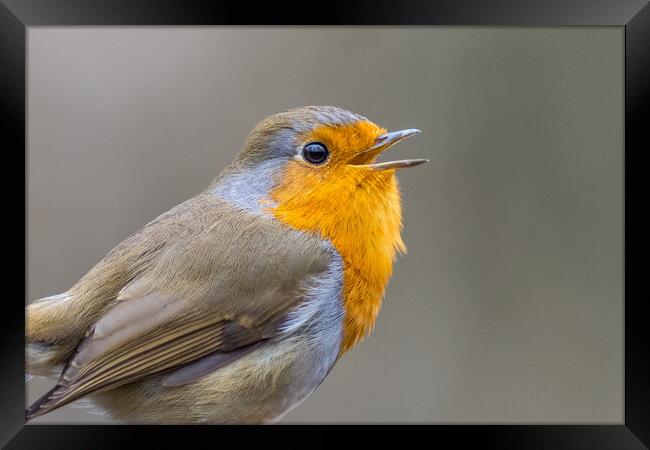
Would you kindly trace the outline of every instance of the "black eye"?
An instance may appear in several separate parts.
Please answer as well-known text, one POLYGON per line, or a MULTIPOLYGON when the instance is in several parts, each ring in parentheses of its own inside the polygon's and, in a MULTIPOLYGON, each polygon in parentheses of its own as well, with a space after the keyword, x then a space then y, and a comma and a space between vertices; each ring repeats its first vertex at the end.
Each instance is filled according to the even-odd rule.
POLYGON ((304 159, 309 163, 319 165, 324 163, 327 159, 329 153, 327 149, 324 144, 317 142, 306 144, 306 146, 303 149, 302 154, 304 159))

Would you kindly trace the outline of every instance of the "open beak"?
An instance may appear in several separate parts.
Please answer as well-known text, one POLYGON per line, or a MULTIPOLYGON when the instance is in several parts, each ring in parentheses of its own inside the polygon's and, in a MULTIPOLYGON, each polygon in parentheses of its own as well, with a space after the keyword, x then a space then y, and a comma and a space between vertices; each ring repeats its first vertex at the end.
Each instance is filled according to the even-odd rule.
MULTIPOLYGON (((386 133, 377 138, 375 144, 371 147, 358 154, 354 159, 361 159, 365 161, 370 161, 383 152, 397 143, 415 134, 419 134, 421 130, 415 129, 407 129, 403 130, 386 133)), ((367 164, 358 164, 359 166, 371 168, 378 170, 397 169, 413 167, 430 161, 426 159, 408 159, 404 160, 367 164)))

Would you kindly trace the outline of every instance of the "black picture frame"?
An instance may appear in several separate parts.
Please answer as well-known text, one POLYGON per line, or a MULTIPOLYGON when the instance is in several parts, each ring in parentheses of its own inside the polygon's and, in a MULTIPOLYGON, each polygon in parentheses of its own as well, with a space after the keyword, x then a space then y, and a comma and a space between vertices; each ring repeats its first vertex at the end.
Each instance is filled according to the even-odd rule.
MULTIPOLYGON (((0 0, 0 92, 5 155, 26 155, 26 31, 29 26, 98 25, 250 25, 267 24, 290 25, 428 25, 533 26, 613 26, 625 28, 625 240, 625 392, 624 425, 434 425, 417 428, 418 432, 431 433, 424 442, 431 444, 451 439, 457 445, 472 442, 486 448, 557 449, 589 448, 620 449, 646 448, 650 443, 650 378, 647 295, 632 293, 641 290, 640 266, 631 263, 633 257, 644 253, 638 244, 645 219, 628 220, 635 206, 631 194, 642 192, 642 156, 649 146, 642 140, 648 125, 650 65, 650 6, 643 0, 502 1, 374 1, 362 0, 320 3, 313 13, 308 3, 280 5, 276 2, 231 3, 226 4, 209 1, 155 0, 127 1, 123 0, 0 0)), ((237 437, 242 427, 166 427, 114 426, 24 426, 25 391, 24 374, 24 307, 16 274, 13 278, 6 275, 1 334, 0 392, 1 396, 0 443, 9 448, 114 448, 145 439, 151 447, 157 442, 172 446, 203 442, 212 447, 224 444, 224 438, 237 437)), ((15 192, 18 183, 7 182, 11 171, 5 170, 5 237, 23 235, 26 241, 26 195, 22 197, 24 214, 17 213, 21 199, 15 192)), ((303 445, 319 444, 339 445, 329 430, 317 428, 303 445)), ((291 433, 293 443, 301 444, 293 427, 247 427, 243 433, 291 433)), ((390 426, 363 431, 365 442, 391 431, 390 426)), ((5 252, 8 270, 20 271, 20 266, 5 252)), ((26 258, 24 250, 22 262, 26 273, 26 258)), ((26 164, 23 158, 23 176, 26 177, 26 164)))

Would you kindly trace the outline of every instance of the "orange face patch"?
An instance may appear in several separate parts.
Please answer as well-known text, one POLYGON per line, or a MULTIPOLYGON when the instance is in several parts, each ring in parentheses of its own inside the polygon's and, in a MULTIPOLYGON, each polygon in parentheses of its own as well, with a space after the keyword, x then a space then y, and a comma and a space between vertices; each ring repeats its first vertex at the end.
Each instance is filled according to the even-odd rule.
MULTIPOLYGON (((352 124, 341 126, 334 126, 322 125, 307 133, 300 136, 305 144, 312 142, 319 142, 325 145, 329 149, 330 155, 330 159, 321 167, 326 170, 330 170, 342 167, 361 155, 361 153, 374 145, 377 138, 387 130, 369 121, 360 121, 352 124)), ((354 162, 361 164, 369 162, 369 159, 362 159, 354 162)))
POLYGON ((378 170, 360 165, 371 161, 360 162, 358 154, 373 146, 377 137, 386 131, 370 122, 359 122, 346 126, 322 126, 304 136, 304 144, 321 141, 330 151, 329 159, 322 165, 315 166, 298 159, 289 162, 278 184, 271 193, 271 198, 278 205, 268 209, 277 219, 299 230, 317 233, 331 241, 344 261, 344 306, 345 312, 344 335, 340 353, 345 352, 372 330, 380 307, 386 285, 392 273, 392 265, 396 252, 405 250, 401 237, 401 209, 399 192, 394 170, 378 170))

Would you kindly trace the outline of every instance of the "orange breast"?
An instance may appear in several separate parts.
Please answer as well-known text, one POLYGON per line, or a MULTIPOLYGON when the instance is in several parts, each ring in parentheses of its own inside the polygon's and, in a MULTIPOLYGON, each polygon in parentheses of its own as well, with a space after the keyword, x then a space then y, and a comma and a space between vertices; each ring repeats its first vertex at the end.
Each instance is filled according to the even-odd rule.
POLYGON ((340 355, 351 348, 372 330, 383 299, 384 291, 392 272, 392 265, 397 251, 406 251, 400 236, 401 226, 401 207, 397 181, 393 170, 377 171, 348 166, 335 175, 325 177, 317 171, 306 173, 298 162, 290 162, 282 179, 270 195, 278 206, 270 210, 277 219, 299 230, 319 233, 330 241, 340 254, 344 264, 344 282, 343 297, 345 313, 344 333, 340 355))

